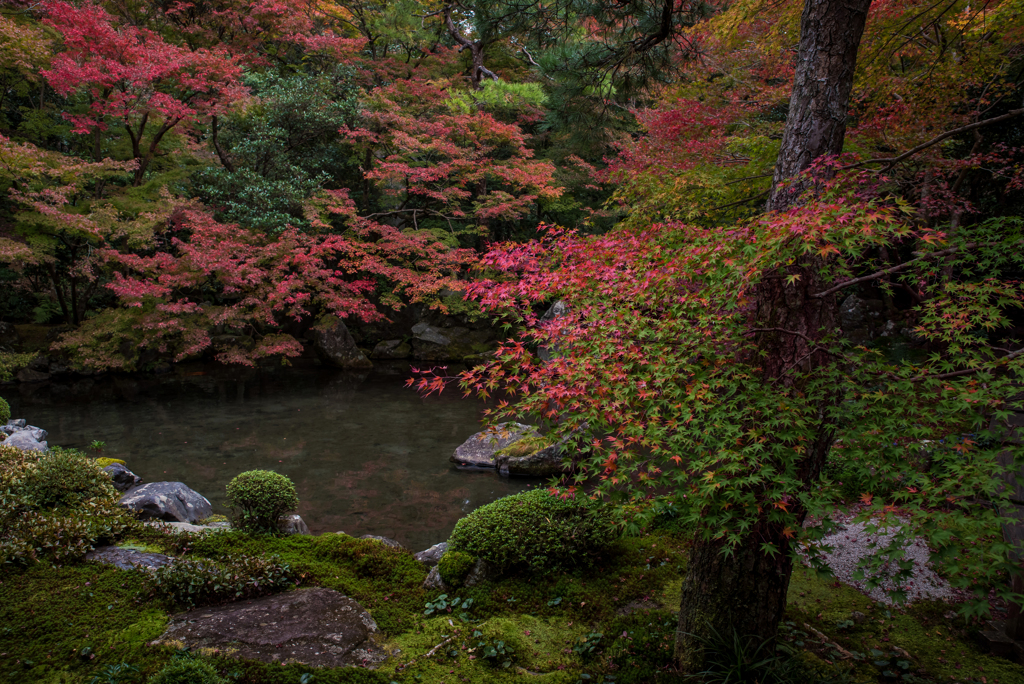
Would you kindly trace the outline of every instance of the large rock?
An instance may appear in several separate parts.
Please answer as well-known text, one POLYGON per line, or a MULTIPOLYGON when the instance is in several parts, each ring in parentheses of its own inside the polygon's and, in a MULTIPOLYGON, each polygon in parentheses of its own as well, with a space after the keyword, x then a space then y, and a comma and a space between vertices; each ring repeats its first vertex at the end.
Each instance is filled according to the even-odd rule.
POLYGON ((43 372, 35 370, 31 368, 24 368, 17 372, 16 376, 19 382, 30 383, 45 382, 49 380, 51 376, 48 372, 43 372))
MULTIPOLYGON (((556 319, 569 313, 569 307, 561 300, 556 300, 540 319, 541 325, 547 324, 556 319)), ((538 349, 538 355, 541 360, 545 362, 549 362, 558 355, 558 347, 553 345, 551 346, 540 346, 538 349)))
POLYGON ((143 480, 122 464, 114 463, 102 468, 111 478, 114 486, 119 492, 125 492, 134 487, 142 484, 143 480))
POLYGON ((442 542, 432 546, 425 550, 415 554, 414 558, 419 562, 426 566, 431 567, 436 566, 440 559, 447 550, 449 546, 447 542, 442 542))
POLYGON ((175 616, 156 644, 182 644, 194 651, 204 648, 216 648, 229 657, 273 663, 299 663, 316 667, 340 667, 350 665, 374 666, 384 660, 385 654, 377 644, 378 628, 371 616, 355 601, 334 590, 323 588, 312 588, 293 591, 253 600, 209 608, 202 608, 175 616))
POLYGON ((313 328, 310 333, 316 352, 321 359, 330 364, 340 368, 351 369, 367 369, 372 368, 372 363, 359 349, 343 321, 331 316, 326 322, 329 327, 322 329, 318 327, 313 328))
POLYGON ((496 468, 495 457, 496 453, 524 437, 540 437, 539 433, 533 427, 513 422, 500 423, 493 428, 474 434, 456 449, 450 460, 457 465, 463 467, 496 468))
MULTIPOLYGON (((494 566, 478 558, 460 587, 471 587, 484 581, 498 576, 494 566)), ((448 584, 441 578, 438 566, 434 565, 431 569, 422 586, 425 589, 433 590, 450 591, 459 587, 453 587, 448 584)))
POLYGON ((180 522, 195 523, 212 515, 212 506, 207 499, 180 482, 156 482, 139 486, 130 490, 121 497, 119 504, 129 509, 138 511, 141 519, 156 519, 171 522, 180 522))
POLYGON ((460 361, 465 357, 487 352, 492 346, 487 343, 491 335, 487 329, 475 330, 465 327, 440 328, 423 323, 419 323, 412 328, 414 335, 412 342, 412 356, 418 360, 445 361, 460 361))
POLYGON ((514 455, 506 452, 515 451, 515 443, 503 453, 495 454, 495 465, 501 475, 506 476, 514 475, 540 477, 549 477, 571 471, 571 463, 567 465, 563 451, 565 440, 520 456, 514 455))
POLYGON ((38 440, 33 436, 32 431, 23 429, 11 434, 3 441, 3 445, 9 447, 14 447, 26 451, 46 451, 48 448, 47 442, 38 440))

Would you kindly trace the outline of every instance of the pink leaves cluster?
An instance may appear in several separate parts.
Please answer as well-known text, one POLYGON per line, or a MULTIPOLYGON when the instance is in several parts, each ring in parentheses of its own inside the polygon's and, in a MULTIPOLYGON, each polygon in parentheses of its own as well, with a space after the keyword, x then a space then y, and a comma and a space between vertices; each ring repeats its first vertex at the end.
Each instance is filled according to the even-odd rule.
POLYGON ((41 72, 53 89, 65 97, 77 91, 84 91, 89 99, 89 108, 86 114, 66 114, 77 134, 105 128, 111 119, 131 129, 151 116, 169 129, 181 122, 190 122, 218 112, 246 93, 239 81, 241 71, 237 59, 221 50, 191 49, 166 42, 158 33, 128 24, 120 24, 99 5, 85 4, 79 7, 63 1, 56 0, 44 3, 45 23, 61 33, 65 50, 53 57, 51 69, 41 72))

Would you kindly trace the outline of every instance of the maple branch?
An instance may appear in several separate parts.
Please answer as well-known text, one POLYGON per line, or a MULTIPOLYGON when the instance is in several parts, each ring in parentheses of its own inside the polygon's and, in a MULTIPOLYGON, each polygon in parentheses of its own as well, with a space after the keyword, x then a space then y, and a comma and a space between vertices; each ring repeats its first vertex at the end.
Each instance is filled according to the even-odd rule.
POLYGON ((230 173, 235 173, 235 167, 219 144, 218 139, 218 116, 212 116, 212 140, 213 146, 218 157, 227 171, 230 173))
POLYGON ((818 343, 814 340, 813 340, 803 333, 775 327, 776 328, 758 328, 749 330, 744 334, 754 334, 764 332, 778 332, 800 337, 810 344, 815 345, 818 343))
POLYGON ((886 275, 906 270, 916 263, 930 260, 948 255, 964 249, 969 249, 983 244, 990 245, 997 243, 967 243, 966 245, 949 248, 924 255, 901 264, 841 283, 823 292, 812 294, 812 298, 822 298, 850 286, 882 277, 886 275))
MULTIPOLYGON (((968 375, 976 373, 987 369, 984 367, 966 369, 935 375, 921 375, 911 378, 909 382, 920 382, 926 380, 939 380, 968 375)), ((1024 347, 1021 348, 997 360, 997 363, 1005 363, 1010 361, 1014 358, 1024 354, 1024 347)))
POLYGON ((841 167, 837 170, 842 171, 861 167, 870 164, 887 164, 887 169, 920 152, 953 136, 992 124, 1001 122, 1015 117, 1024 114, 1024 108, 1010 111, 1002 115, 963 126, 959 128, 944 132, 896 157, 888 158, 876 158, 841 167))

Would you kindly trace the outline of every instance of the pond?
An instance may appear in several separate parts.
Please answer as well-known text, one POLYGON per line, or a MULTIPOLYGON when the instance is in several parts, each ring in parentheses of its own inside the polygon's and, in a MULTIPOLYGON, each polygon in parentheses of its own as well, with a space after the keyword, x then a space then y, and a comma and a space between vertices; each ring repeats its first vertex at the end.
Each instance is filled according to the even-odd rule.
POLYGON ((373 534, 394 538, 416 552, 446 539, 457 521, 478 506, 543 483, 539 480, 502 478, 492 471, 457 471, 448 460, 456 447, 480 428, 484 403, 463 397, 457 388, 425 399, 404 386, 410 370, 407 364, 378 368, 368 374, 338 371, 301 361, 293 367, 243 369, 221 366, 180 366, 165 376, 111 377, 41 385, 21 385, 0 390, 12 405, 12 414, 49 431, 49 444, 80 448, 97 455, 120 458, 145 481, 181 481, 210 499, 217 513, 226 513, 225 486, 238 473, 252 469, 272 469, 293 479, 301 501, 299 511, 313 533, 344 531, 352 535, 373 534), (93 440, 105 442, 101 453, 88 448, 93 440))

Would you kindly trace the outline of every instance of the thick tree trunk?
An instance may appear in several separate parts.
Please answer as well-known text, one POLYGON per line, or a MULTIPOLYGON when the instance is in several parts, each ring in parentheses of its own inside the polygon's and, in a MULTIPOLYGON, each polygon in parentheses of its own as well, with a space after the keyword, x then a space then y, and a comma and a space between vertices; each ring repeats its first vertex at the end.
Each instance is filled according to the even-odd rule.
MULTIPOLYGON (((791 548, 783 530, 762 520, 731 556, 723 554, 721 545, 696 538, 683 588, 676 644, 676 659, 683 672, 697 673, 705 666, 701 643, 713 630, 729 640, 736 633, 766 641, 774 639, 783 614, 792 568, 791 548), (760 550, 767 542, 781 551, 773 558, 760 550)), ((783 210, 797 201, 807 186, 806 182, 787 183, 821 157, 841 153, 858 49, 871 0, 806 0, 802 21, 798 59, 788 117, 774 175, 774 186, 766 208, 771 211, 783 210)), ((755 324, 762 382, 775 384, 782 390, 793 387, 799 377, 828 361, 827 353, 815 343, 837 327, 838 309, 836 297, 818 298, 810 296, 825 289, 818 276, 825 263, 811 256, 764 280, 757 290, 755 324), (799 276, 791 283, 786 275, 799 276)), ((809 487, 820 474, 835 434, 824 409, 814 443, 799 466, 802 479, 809 487)))
MULTIPOLYGON (((697 541, 691 549, 688 570, 681 592, 681 608, 676 639, 676 652, 679 657, 678 664, 684 672, 695 673, 703 670, 706 642, 714 640, 714 633, 730 640, 735 632, 742 636, 774 634, 782 617, 786 602, 786 595, 793 567, 787 544, 774 558, 761 554, 757 543, 742 545, 730 556, 723 555, 721 543, 697 541)), ((775 531, 770 537, 782 537, 775 531)))

